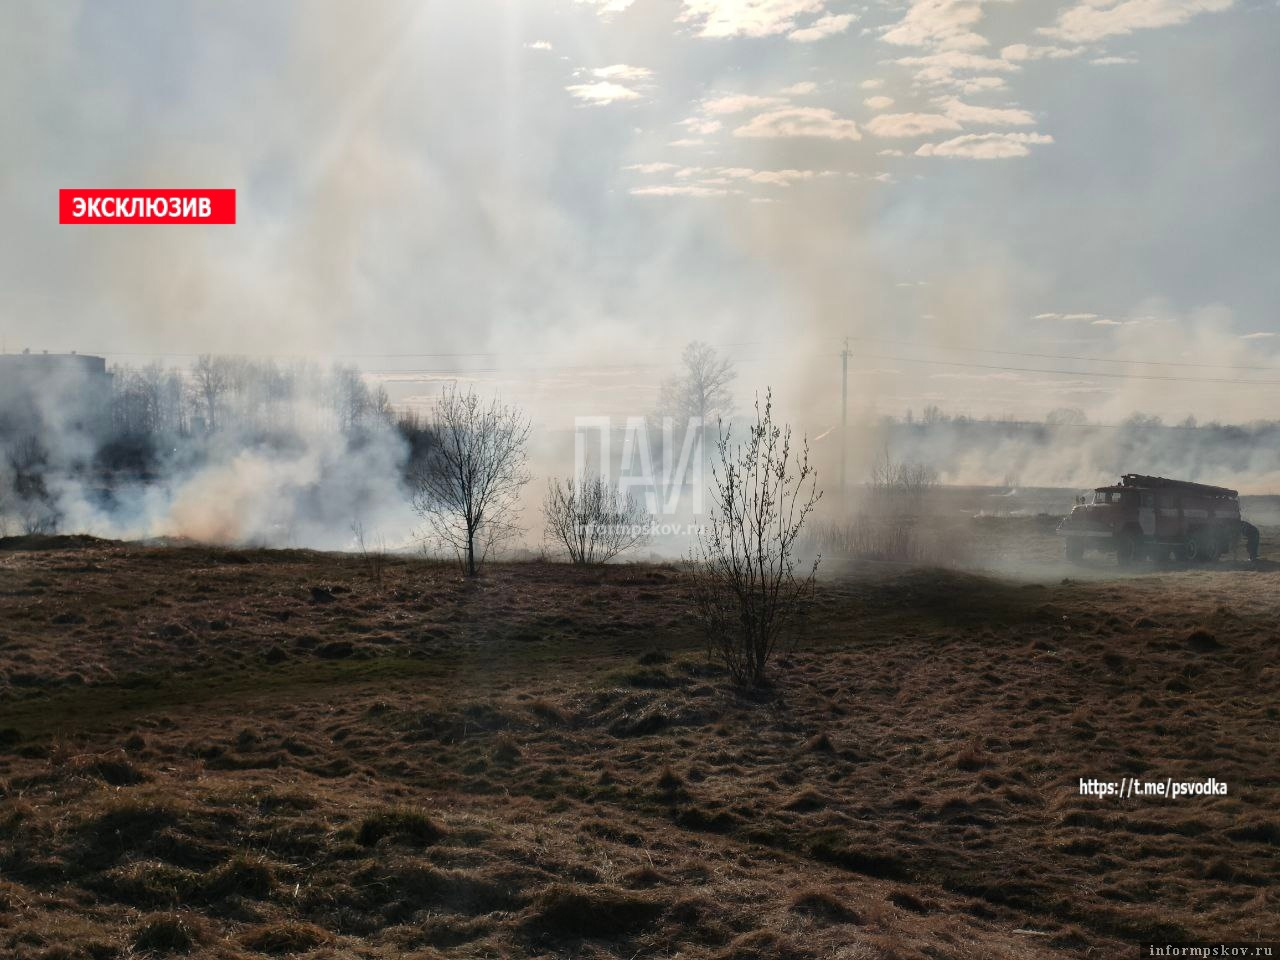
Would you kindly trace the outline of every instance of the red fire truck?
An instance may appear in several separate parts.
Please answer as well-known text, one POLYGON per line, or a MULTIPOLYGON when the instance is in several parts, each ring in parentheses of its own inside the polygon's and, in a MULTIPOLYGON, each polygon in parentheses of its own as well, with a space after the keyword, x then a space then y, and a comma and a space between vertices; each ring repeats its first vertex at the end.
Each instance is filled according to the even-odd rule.
POLYGON ((1242 533, 1248 538, 1251 557, 1256 555, 1257 529, 1241 521, 1237 491, 1223 487, 1127 473, 1118 484, 1096 488, 1091 501, 1083 497, 1057 528, 1064 540, 1067 559, 1078 560, 1090 549, 1114 554, 1122 565, 1142 559, 1157 560, 1172 558, 1192 562, 1213 561, 1233 550, 1242 533))

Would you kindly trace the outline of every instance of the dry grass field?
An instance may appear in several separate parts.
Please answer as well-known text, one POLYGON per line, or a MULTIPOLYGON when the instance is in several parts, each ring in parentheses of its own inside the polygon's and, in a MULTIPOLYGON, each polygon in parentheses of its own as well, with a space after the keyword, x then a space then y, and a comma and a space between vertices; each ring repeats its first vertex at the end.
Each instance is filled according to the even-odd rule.
POLYGON ((700 650, 679 567, 635 564, 590 569, 535 563, 496 565, 472 582, 447 565, 393 558, 381 578, 357 556, 61 540, 0 543, 0 955, 22 960, 150 956, 275 957, 890 958, 944 960, 1135 956, 1140 939, 1280 939, 1280 656, 1280 574, 1276 567, 1145 570, 1121 579, 1025 565, 1019 578, 895 565, 831 565, 798 648, 779 665, 772 690, 737 693, 700 650), (1155 800, 1079 797, 1079 777, 1224 780, 1229 796, 1155 800))

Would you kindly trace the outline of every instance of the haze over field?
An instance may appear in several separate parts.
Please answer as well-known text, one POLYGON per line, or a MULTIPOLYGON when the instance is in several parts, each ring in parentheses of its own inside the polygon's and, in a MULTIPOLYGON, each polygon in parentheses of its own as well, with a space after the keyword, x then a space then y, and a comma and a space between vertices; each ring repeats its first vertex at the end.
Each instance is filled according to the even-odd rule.
POLYGON ((1280 113, 1280 0, 0 0, 0 956, 11 960, 589 958, 597 960, 1070 960, 1138 955, 1140 944, 1280 943, 1280 740, 1276 738, 1280 588, 1280 113), (185 217, 173 191, 232 191, 237 222, 185 217), (127 190, 139 222, 100 225, 127 190))
POLYGON ((1275 365, 1279 196, 1274 175, 1277 6, 1270 0, 842 3, 837 0, 525 2, 346 5, 6 3, 0 10, 0 126, 5 133, 0 312, 5 344, 182 362, 202 352, 353 357, 401 402, 433 395, 432 379, 466 371, 560 426, 576 414, 648 412, 659 380, 692 332, 739 360, 741 393, 770 382, 817 433, 837 420, 840 338, 853 335, 853 407, 897 413, 933 402, 973 415, 1037 416, 1066 405, 1114 423, 1138 408, 1173 418, 1248 420, 1270 413, 1277 395, 1278 374, 1239 367, 1275 365), (67 187, 235 187, 240 221, 234 228, 57 227, 56 189, 67 187), (1188 367, 1068 360, 1062 356, 1176 362, 1188 367))

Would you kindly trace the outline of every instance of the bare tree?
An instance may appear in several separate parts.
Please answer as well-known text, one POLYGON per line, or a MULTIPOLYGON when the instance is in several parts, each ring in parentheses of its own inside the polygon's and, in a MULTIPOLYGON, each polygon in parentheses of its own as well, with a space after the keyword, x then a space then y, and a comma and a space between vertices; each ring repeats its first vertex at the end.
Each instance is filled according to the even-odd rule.
POLYGON ((438 402, 432 422, 433 442, 423 466, 413 477, 412 501, 415 511, 427 521, 438 539, 458 556, 468 576, 474 576, 492 548, 519 531, 515 524, 519 492, 528 479, 525 448, 531 426, 524 413, 495 399, 484 401, 471 388, 464 392, 451 385, 438 402))
POLYGON ((790 426, 777 427, 773 419, 771 393, 767 391, 762 409, 759 398, 755 402, 756 418, 744 443, 733 445, 730 430, 721 429, 713 468, 713 503, 693 553, 695 611, 711 652, 721 659, 737 683, 754 685, 763 682, 768 664, 812 592, 818 561, 797 575, 796 546, 806 519, 821 497, 805 441, 799 452, 793 452, 790 426))
POLYGON ((374 583, 378 593, 382 593, 385 583, 385 574, 388 558, 385 541, 381 536, 372 548, 367 541, 363 521, 357 520, 352 523, 351 527, 357 548, 361 556, 366 569, 374 583))
POLYGON ((682 354, 683 371, 662 384, 660 398, 661 413, 685 422, 695 418, 705 425, 712 416, 727 416, 732 400, 728 387, 736 375, 728 358, 720 356, 712 347, 702 341, 693 341, 687 345, 682 354))
POLYGON ((211 356, 206 354, 199 357, 192 369, 192 387, 196 407, 203 413, 207 430, 212 432, 218 425, 218 413, 230 384, 230 378, 225 358, 211 356))
POLYGON ((630 492, 624 494, 600 475, 584 471, 580 477, 549 481, 544 505, 546 539, 564 546, 573 564, 604 563, 648 540, 651 516, 630 492))

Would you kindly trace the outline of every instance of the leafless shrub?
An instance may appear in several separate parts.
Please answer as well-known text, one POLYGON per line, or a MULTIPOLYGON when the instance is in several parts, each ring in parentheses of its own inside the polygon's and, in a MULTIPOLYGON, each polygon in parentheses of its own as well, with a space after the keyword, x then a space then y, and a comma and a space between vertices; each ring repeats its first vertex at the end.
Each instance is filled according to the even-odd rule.
POLYGON ((770 660, 812 593, 818 560, 797 576, 796 547, 806 519, 820 498, 805 441, 799 453, 793 452, 790 427, 774 424, 771 394, 767 391, 763 406, 756 399, 756 419, 744 444, 732 444, 731 429, 721 429, 712 470, 713 486, 710 513, 701 529, 693 555, 695 612, 712 654, 720 658, 738 684, 761 684, 770 660))
POLYGON ((364 527, 362 521, 355 521, 352 525, 352 531, 365 568, 379 593, 383 591, 385 583, 385 575, 388 557, 384 538, 379 537, 375 545, 371 547, 367 542, 364 527))
POLYGON ((549 481, 544 506, 546 539, 559 546, 563 546, 574 564, 604 563, 648 540, 651 517, 632 493, 624 494, 600 475, 584 471, 580 477, 549 481))
POLYGON ((905 516, 862 513, 846 520, 812 524, 805 533, 800 551, 801 556, 820 554, 825 557, 931 566, 951 566, 977 562, 980 543, 975 541, 972 524, 966 521, 956 523, 939 516, 905 516))
POLYGON ((927 464, 895 460, 886 446, 872 463, 868 477, 872 508, 880 514, 888 513, 911 516, 919 514, 928 496, 939 484, 938 471, 927 464))
POLYGON ((3 450, 4 458, 0 465, 0 534, 6 534, 12 524, 23 535, 49 535, 57 532, 61 518, 56 501, 46 483, 46 472, 48 468, 48 452, 37 437, 28 435, 12 441, 3 450))
POLYGON ((927 549, 914 519, 894 516, 875 518, 862 514, 847 522, 831 522, 817 525, 806 535, 805 542, 808 552, 855 559, 903 562, 921 562, 927 559, 927 549))
POLYGON ((525 449, 531 427, 528 418, 517 408, 493 399, 484 402, 471 388, 464 392, 451 385, 436 405, 431 428, 435 439, 423 467, 415 473, 412 483, 412 503, 416 512, 427 521, 436 538, 459 558, 467 575, 474 577, 491 550, 517 533, 517 503, 520 490, 528 480, 525 449))

